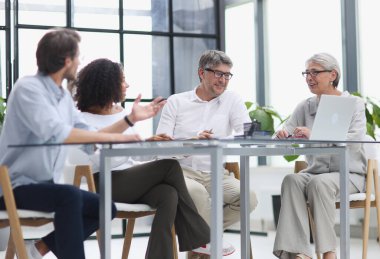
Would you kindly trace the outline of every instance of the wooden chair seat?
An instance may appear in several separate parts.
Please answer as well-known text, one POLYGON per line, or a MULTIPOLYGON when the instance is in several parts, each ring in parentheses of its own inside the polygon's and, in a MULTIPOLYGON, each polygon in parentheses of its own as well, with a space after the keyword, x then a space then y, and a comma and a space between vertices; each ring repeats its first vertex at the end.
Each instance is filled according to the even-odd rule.
POLYGON ((142 212, 151 211, 155 212, 155 209, 149 206, 150 205, 142 204, 136 204, 118 203, 119 202, 115 203, 117 210, 120 211, 138 212, 142 212))
MULTIPOLYGON (((127 259, 129 254, 132 239, 133 235, 133 231, 136 219, 142 217, 155 214, 156 210, 148 205, 144 204, 115 203, 117 210, 116 214, 116 218, 127 219, 127 223, 125 231, 124 244, 123 246, 122 259, 127 259)), ((96 189, 91 168, 89 165, 76 165, 75 168, 74 185, 79 187, 81 183, 83 177, 86 181, 88 186, 88 190, 92 192, 96 192, 96 189)), ((173 251, 174 259, 178 259, 176 236, 175 230, 173 225, 172 231, 173 243, 173 251)))
POLYGON ((52 222, 54 218, 54 213, 46 213, 37 211, 25 210, 18 210, 16 206, 12 187, 8 173, 8 170, 6 166, 0 166, 0 185, 3 191, 3 195, 6 207, 6 211, 0 211, 0 228, 2 228, 10 226, 10 236, 8 241, 8 245, 6 253, 5 259, 12 259, 17 254, 18 259, 28 259, 25 247, 21 226, 38 227, 52 222))
MULTIPOLYGON (((17 211, 19 218, 22 218, 29 219, 27 218, 34 219, 40 218, 45 219, 53 219, 54 217, 54 213, 48 213, 36 211, 28 210, 24 210, 18 209, 17 211)), ((7 212, 3 210, 0 210, 0 220, 4 220, 9 218, 9 216, 7 212)))

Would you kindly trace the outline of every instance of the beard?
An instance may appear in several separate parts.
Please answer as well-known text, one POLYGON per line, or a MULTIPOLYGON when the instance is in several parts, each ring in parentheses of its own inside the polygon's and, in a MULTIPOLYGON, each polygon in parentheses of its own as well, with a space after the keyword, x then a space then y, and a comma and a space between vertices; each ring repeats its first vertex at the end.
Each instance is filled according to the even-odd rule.
POLYGON ((67 79, 68 81, 72 81, 76 79, 76 73, 77 69, 72 67, 71 67, 67 69, 64 74, 63 78, 67 79))

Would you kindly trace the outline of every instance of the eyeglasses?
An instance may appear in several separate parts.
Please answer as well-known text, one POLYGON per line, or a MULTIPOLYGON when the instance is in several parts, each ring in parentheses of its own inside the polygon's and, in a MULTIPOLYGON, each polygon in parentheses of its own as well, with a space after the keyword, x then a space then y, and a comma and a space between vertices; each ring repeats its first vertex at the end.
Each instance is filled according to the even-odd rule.
POLYGON ((233 74, 228 72, 226 73, 219 71, 208 68, 204 68, 204 70, 211 72, 213 72, 215 77, 217 78, 221 78, 223 76, 224 79, 229 80, 232 78, 233 74))
POLYGON ((306 71, 302 72, 302 76, 306 78, 307 78, 308 75, 312 76, 310 77, 314 77, 318 76, 319 73, 326 72, 332 72, 332 70, 312 70, 310 71, 306 71))

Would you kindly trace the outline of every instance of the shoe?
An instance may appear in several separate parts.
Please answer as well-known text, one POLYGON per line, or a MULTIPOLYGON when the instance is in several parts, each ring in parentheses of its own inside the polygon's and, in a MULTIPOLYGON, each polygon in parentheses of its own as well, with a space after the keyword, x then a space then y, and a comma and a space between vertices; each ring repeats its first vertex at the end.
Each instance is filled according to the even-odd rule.
MULTIPOLYGON (((236 251, 232 244, 225 242, 223 242, 223 249, 222 254, 223 256, 227 256, 232 254, 236 251)), ((193 252, 201 254, 210 255, 211 255, 211 246, 208 242, 208 244, 202 246, 198 248, 192 250, 193 252)))
POLYGON ((37 249, 34 241, 25 241, 25 246, 28 258, 29 259, 42 259, 42 256, 37 249))

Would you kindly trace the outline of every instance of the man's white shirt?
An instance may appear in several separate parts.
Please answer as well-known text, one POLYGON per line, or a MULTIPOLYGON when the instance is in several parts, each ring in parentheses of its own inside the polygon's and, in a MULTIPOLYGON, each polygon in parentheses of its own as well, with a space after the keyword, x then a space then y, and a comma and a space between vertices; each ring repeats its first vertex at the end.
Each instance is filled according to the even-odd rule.
MULTIPOLYGON (((163 109, 156 134, 164 133, 176 139, 188 139, 196 136, 204 130, 212 130, 214 138, 225 138, 235 134, 243 134, 243 124, 246 122, 251 122, 247 109, 241 97, 236 93, 227 90, 221 95, 209 101, 202 101, 196 94, 196 88, 194 90, 173 95, 169 97, 166 104, 163 109)), ((210 172, 210 161, 209 156, 191 156, 186 158, 179 160, 183 166, 206 172, 210 172)))

